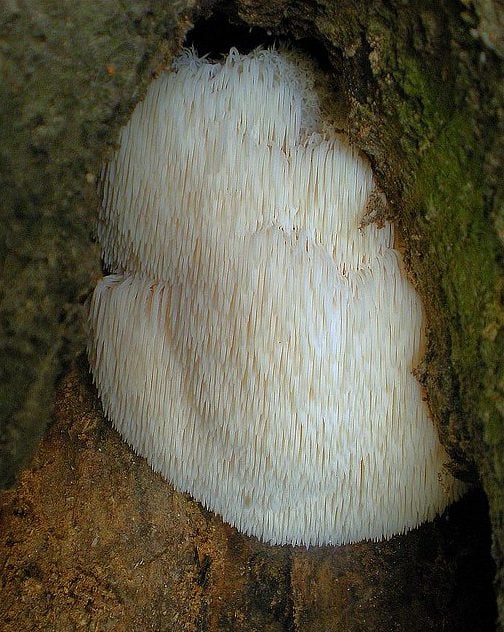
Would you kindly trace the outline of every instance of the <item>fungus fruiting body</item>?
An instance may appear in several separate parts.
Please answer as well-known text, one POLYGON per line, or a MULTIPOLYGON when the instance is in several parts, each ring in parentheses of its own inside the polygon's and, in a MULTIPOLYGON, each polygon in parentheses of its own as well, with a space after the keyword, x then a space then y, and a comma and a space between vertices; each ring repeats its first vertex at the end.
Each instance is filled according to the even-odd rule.
POLYGON ((399 255, 393 248, 393 226, 359 228, 374 185, 371 167, 324 119, 311 71, 288 55, 273 51, 256 51, 244 57, 233 49, 223 63, 213 63, 186 50, 169 71, 153 82, 120 137, 119 149, 105 170, 99 235, 107 267, 115 273, 98 283, 91 305, 90 363, 105 411, 124 438, 179 490, 186 491, 242 531, 273 543, 324 544, 390 537, 431 519, 461 494, 461 486, 446 470, 447 456, 440 443, 412 371, 421 345, 422 305, 401 269, 399 255))

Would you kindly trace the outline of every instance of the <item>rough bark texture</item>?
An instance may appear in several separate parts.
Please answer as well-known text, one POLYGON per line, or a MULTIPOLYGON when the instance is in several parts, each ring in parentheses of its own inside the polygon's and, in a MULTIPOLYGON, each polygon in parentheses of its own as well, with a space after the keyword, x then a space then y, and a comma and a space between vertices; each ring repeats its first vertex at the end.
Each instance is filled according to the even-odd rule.
MULTIPOLYGON (((8 481, 34 437, 41 435, 50 410, 54 382, 63 361, 83 343, 82 302, 100 271, 99 254, 92 238, 96 204, 94 190, 98 169, 126 116, 151 75, 179 46, 191 20, 200 22, 200 29, 219 51, 230 29, 204 28, 202 20, 220 15, 220 24, 230 21, 259 38, 267 32, 294 40, 319 55, 348 113, 350 138, 369 155, 390 204, 389 213, 399 226, 408 264, 424 300, 429 323, 429 346, 418 376, 426 386, 433 414, 458 473, 482 484, 489 500, 499 607, 504 618, 504 423, 504 312, 502 302, 502 241, 504 237, 502 158, 504 154, 503 2, 490 0, 365 2, 356 0, 304 2, 245 0, 220 4, 208 1, 188 15, 189 2, 100 0, 81 3, 50 0, 8 0, 0 6, 0 112, 2 132, 0 151, 0 216, 3 228, 0 241, 0 403, 1 479, 8 481)), ((15 497, 34 493, 25 486, 38 484, 31 472, 21 483, 15 497)), ((276 560, 278 567, 302 568, 302 555, 294 561, 276 560)), ((186 520, 214 524, 192 508, 186 520)), ((292 595, 300 594, 306 588, 292 577, 292 595)), ((335 609, 339 603, 333 586, 326 597, 335 609)), ((285 619, 301 625, 300 609, 285 619)), ((320 562, 309 576, 317 578, 327 562, 320 562)), ((230 551, 234 545, 223 537, 217 545, 230 551)), ((187 601, 171 594, 180 606, 183 619, 187 601)), ((59 546, 74 546, 67 531, 59 546)), ((186 573, 182 548, 180 567, 169 572, 186 573)), ((123 512, 134 499, 122 494, 123 512)), ((57 575, 44 574, 44 582, 58 581, 57 575)), ((63 479, 47 488, 60 492, 63 479)), ((238 553, 232 577, 241 569, 238 553)), ((122 606, 134 597, 134 592, 121 599, 122 606)), ((333 629, 322 624, 304 629, 333 629)), ((238 548, 252 546, 240 538, 238 548)), ((75 451, 83 448, 75 437, 75 451)))
POLYGON ((0 146, 0 270, 0 445, 5 446, 0 461, 0 485, 5 485, 43 431, 50 412, 55 378, 72 349, 83 347, 83 300, 100 274, 100 253, 93 241, 97 203, 95 193, 97 176, 107 149, 153 71, 179 44, 187 25, 182 13, 191 2, 97 0, 92 2, 46 0, 8 0, 0 4, 0 59, 2 74, 0 89, 0 115, 2 139, 0 146))

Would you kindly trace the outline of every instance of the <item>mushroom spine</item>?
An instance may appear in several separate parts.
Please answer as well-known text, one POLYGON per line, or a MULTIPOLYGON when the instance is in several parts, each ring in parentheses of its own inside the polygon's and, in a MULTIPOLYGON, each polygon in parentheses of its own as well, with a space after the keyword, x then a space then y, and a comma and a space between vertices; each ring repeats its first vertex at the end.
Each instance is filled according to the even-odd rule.
POLYGON ((214 63, 187 50, 150 87, 120 135, 119 147, 104 171, 99 237, 106 266, 114 273, 98 282, 91 304, 90 364, 106 414, 127 442, 179 490, 186 491, 242 531, 269 542, 313 545, 392 537, 434 517, 461 494, 463 486, 445 470, 448 457, 440 443, 412 369, 421 344, 423 306, 401 270, 399 254, 393 249, 393 226, 358 228, 375 185, 370 165, 324 119, 310 68, 292 56, 266 49, 241 56, 234 48, 222 63, 214 63))

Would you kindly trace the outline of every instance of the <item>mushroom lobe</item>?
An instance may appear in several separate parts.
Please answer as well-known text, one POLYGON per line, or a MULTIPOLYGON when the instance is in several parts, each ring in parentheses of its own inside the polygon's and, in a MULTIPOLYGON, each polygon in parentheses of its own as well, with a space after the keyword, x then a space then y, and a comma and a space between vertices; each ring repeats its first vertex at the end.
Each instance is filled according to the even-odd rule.
POLYGON ((358 228, 375 185, 369 164, 324 120, 310 68, 289 54, 260 50, 244 56, 233 49, 223 63, 212 63, 186 50, 170 70, 153 82, 121 134, 119 148, 104 172, 102 213, 98 232, 107 267, 115 273, 98 282, 91 305, 90 364, 106 414, 127 442, 179 490, 186 491, 242 531, 272 543, 323 544, 392 537, 434 517, 461 494, 463 486, 446 471, 447 455, 440 443, 412 369, 422 341, 422 305, 401 269, 399 255, 393 248, 393 226, 358 228))

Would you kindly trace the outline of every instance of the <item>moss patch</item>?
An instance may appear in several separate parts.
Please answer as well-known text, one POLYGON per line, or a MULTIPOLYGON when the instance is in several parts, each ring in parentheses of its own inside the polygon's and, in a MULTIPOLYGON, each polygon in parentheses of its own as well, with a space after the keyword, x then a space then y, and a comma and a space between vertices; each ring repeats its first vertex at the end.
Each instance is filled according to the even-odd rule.
MULTIPOLYGON (((476 411, 484 392, 485 374, 482 370, 482 346, 496 317, 494 306, 498 274, 495 237, 485 211, 484 188, 481 151, 474 133, 474 122, 464 113, 457 113, 442 132, 422 160, 408 203, 408 210, 417 230, 415 236, 421 245, 412 250, 411 262, 416 271, 419 285, 428 300, 432 340, 430 354, 440 357, 439 348, 435 342, 437 338, 449 339, 449 352, 443 363, 449 363, 456 377, 458 391, 463 409, 476 411)), ((467 456, 475 459, 477 450, 473 446, 467 456)), ((458 433, 462 432, 463 422, 458 420, 458 433)))
MULTIPOLYGON (((494 531, 494 550, 498 561, 502 555, 504 503, 504 472, 502 466, 504 450, 504 431, 502 421, 504 398, 504 338, 502 334, 503 314, 501 303, 502 270, 499 261, 499 245, 490 217, 483 165, 483 146, 475 131, 474 119, 465 112, 459 112, 452 119, 422 160, 408 204, 410 218, 418 243, 411 251, 411 263, 416 272, 420 290, 425 297, 430 326, 430 340, 426 380, 433 409, 437 414, 443 439, 453 454, 471 470, 476 471, 488 495, 494 531)), ((502 582, 502 570, 498 570, 497 581, 502 582)))

